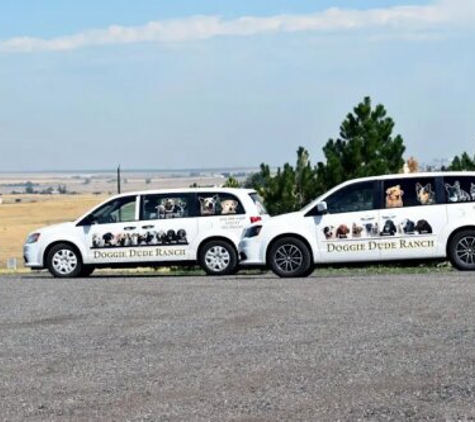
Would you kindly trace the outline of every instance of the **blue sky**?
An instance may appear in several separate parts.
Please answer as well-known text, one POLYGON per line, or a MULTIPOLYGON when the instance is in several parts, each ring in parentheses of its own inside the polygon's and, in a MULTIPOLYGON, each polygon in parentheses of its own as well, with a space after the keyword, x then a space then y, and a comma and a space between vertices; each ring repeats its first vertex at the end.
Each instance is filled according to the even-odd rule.
POLYGON ((181 1, 138 1, 3 0, 0 9, 0 171, 106 169, 121 164, 123 168, 159 168, 254 167, 263 162, 276 166, 295 159, 297 146, 307 147, 314 162, 322 159, 322 148, 329 138, 337 137, 342 119, 368 94, 375 103, 382 103, 396 123, 395 133, 404 136, 408 156, 413 155, 422 162, 451 157, 466 150, 475 155, 475 95, 474 76, 475 0, 447 0, 416 2, 384 1, 181 1))

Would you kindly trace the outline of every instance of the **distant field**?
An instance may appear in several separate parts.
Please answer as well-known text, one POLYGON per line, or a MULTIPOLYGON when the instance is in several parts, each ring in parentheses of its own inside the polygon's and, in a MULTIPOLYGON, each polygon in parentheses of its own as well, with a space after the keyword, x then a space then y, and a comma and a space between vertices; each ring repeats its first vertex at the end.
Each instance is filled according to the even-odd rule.
MULTIPOLYGON (((24 193, 27 181, 32 183, 32 187, 37 193, 50 189, 57 190, 60 186, 66 188, 68 193, 91 194, 99 194, 110 195, 116 193, 117 189, 116 175, 112 173, 88 174, 62 174, 56 173, 52 174, 44 173, 30 174, 0 173, 0 194, 24 193)), ((211 186, 222 185, 226 180, 222 175, 211 173, 191 175, 187 174, 174 175, 155 173, 124 173, 121 178, 121 187, 123 192, 149 189, 174 188, 188 187, 194 184, 201 186, 211 186)), ((244 176, 236 177, 242 181, 244 176)))
POLYGON ((74 220, 83 214, 89 209, 103 200, 107 196, 91 195, 3 195, 3 202, 0 206, 0 268, 6 268, 8 258, 17 258, 19 269, 23 264, 22 246, 28 233, 40 227, 57 223, 74 220))

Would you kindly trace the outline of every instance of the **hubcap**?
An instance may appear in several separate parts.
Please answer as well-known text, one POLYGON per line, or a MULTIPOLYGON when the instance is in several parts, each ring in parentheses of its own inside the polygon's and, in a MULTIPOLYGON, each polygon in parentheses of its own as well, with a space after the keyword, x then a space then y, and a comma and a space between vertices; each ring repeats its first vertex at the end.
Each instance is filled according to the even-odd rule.
POLYGON ((206 252, 205 257, 206 266, 210 269, 218 272, 222 271, 227 268, 230 263, 231 259, 230 254, 227 249, 221 246, 214 246, 206 252))
POLYGON ((456 247, 456 253, 459 260, 466 264, 475 264, 475 237, 463 237, 458 243, 456 247))
POLYGON ((274 260, 279 269, 284 272, 289 273, 296 271, 303 263, 304 258, 302 252, 299 248, 292 244, 286 244, 279 247, 276 251, 274 260))
POLYGON ((53 255, 52 264, 53 268, 61 275, 67 275, 72 273, 76 268, 78 264, 78 261, 75 253, 67 249, 63 249, 58 251, 53 255))

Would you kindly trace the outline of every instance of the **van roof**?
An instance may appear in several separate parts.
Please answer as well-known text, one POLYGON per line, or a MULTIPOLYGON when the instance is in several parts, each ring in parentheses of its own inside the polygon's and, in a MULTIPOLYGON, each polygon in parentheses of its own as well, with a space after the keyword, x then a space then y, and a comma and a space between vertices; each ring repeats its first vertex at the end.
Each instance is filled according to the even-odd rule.
POLYGON ((134 195, 162 194, 170 194, 187 192, 188 193, 228 193, 232 194, 243 193, 256 193, 255 189, 241 188, 235 188, 213 187, 192 187, 188 188, 182 188, 160 189, 155 189, 136 191, 125 192, 111 196, 114 197, 118 197, 134 195))

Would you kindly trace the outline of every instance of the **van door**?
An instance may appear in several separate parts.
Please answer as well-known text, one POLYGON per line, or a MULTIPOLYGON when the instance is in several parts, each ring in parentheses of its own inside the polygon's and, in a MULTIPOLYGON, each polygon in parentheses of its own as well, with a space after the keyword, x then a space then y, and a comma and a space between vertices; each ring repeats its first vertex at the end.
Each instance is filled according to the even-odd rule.
POLYGON ((138 229, 138 196, 132 195, 112 199, 95 210, 83 219, 79 224, 83 229, 84 241, 87 255, 84 259, 85 263, 92 264, 125 263, 139 261, 138 257, 132 256, 129 252, 130 240, 138 229))
POLYGON ((135 253, 142 253, 144 261, 171 261, 196 260, 196 254, 194 250, 198 233, 198 224, 193 203, 193 194, 176 192, 174 193, 146 194, 141 196, 140 219, 137 244, 139 248, 135 253))
POLYGON ((440 193, 440 187, 436 185, 436 177, 403 177, 399 178, 387 179, 383 181, 384 207, 381 212, 379 221, 381 241, 381 259, 386 260, 413 259, 427 259, 445 256, 445 245, 441 245, 441 236, 447 224, 447 208, 440 193))
POLYGON ((314 217, 320 258, 322 263, 366 261, 376 261, 380 259, 380 252, 378 247, 379 237, 378 223, 379 219, 379 207, 377 193, 377 181, 365 181, 347 185, 334 192, 324 199, 327 205, 327 214, 314 217))

